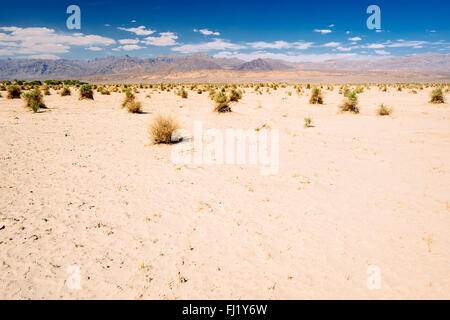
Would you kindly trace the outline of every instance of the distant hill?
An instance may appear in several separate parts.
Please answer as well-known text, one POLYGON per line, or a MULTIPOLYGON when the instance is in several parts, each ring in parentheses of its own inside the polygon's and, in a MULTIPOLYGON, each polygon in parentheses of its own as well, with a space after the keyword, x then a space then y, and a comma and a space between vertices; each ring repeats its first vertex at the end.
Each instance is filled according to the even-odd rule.
POLYGON ((365 60, 330 60, 318 63, 296 63, 297 69, 308 70, 331 71, 355 71, 359 72, 370 71, 398 71, 421 72, 450 72, 450 54, 440 54, 426 53, 428 54, 388 57, 373 61, 365 60))
POLYGON ((281 62, 274 60, 255 59, 257 60, 255 60, 249 61, 235 67, 234 70, 243 71, 263 71, 284 70, 288 70, 293 68, 289 67, 281 62))
POLYGON ((0 60, 0 80, 7 79, 47 79, 78 78, 107 75, 183 72, 206 70, 215 70, 252 71, 262 72, 267 71, 302 70, 329 71, 350 71, 354 72, 377 71, 440 72, 450 72, 450 54, 435 54, 431 53, 419 55, 389 57, 373 61, 351 60, 330 60, 318 63, 305 62, 295 63, 269 59, 258 59, 246 62, 236 58, 216 58, 203 53, 197 53, 192 55, 173 55, 159 56, 152 58, 141 58, 125 56, 100 58, 92 60, 72 60, 64 59, 54 60, 32 59, 14 59, 0 60))

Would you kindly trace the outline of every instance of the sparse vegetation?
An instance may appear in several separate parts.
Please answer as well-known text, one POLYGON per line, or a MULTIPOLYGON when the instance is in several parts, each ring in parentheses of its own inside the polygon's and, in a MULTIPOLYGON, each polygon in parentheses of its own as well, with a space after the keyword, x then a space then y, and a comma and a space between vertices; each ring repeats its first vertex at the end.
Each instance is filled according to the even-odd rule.
POLYGON ((241 91, 235 89, 231 89, 229 99, 229 101, 233 102, 237 102, 238 101, 242 98, 242 94, 241 91))
POLYGON ((353 91, 349 93, 344 101, 339 107, 342 112, 351 112, 356 114, 359 113, 358 99, 355 91, 353 91))
POLYGON ((126 89, 125 92, 125 98, 122 104, 122 108, 124 108, 124 107, 131 113, 141 113, 142 111, 141 106, 142 108, 142 106, 141 102, 135 100, 135 96, 131 91, 130 89, 126 89))
POLYGON ((304 127, 307 128, 311 127, 312 125, 312 119, 310 118, 304 118, 304 127))
POLYGON ((316 87, 315 86, 312 90, 311 96, 309 102, 311 104, 323 104, 323 99, 322 94, 320 89, 316 87))
POLYGON ((188 97, 188 92, 183 88, 180 89, 182 90, 179 90, 177 94, 182 98, 187 99, 188 97))
POLYGON ((61 91, 60 95, 63 96, 67 96, 71 95, 71 92, 69 88, 68 87, 64 87, 61 91))
POLYGON ((22 94, 22 98, 24 99, 26 108, 30 108, 33 112, 38 112, 41 108, 45 108, 45 105, 43 101, 43 96, 39 89, 37 88, 29 92, 22 94))
POLYGON ((158 144, 164 144, 173 143, 178 141, 174 139, 173 135, 176 130, 180 128, 179 123, 173 118, 169 115, 165 116, 159 114, 152 122, 149 127, 149 132, 153 140, 153 143, 158 144))
POLYGON ((20 87, 16 85, 12 85, 7 88, 7 99, 20 99, 21 95, 21 89, 20 87))
POLYGON ((214 99, 216 104, 215 105, 214 111, 218 113, 221 113, 232 112, 230 105, 230 101, 226 94, 224 92, 220 92, 216 94, 215 99, 214 99))
POLYGON ((390 115, 392 112, 392 108, 389 108, 387 107, 383 104, 381 104, 377 110, 377 114, 381 116, 383 116, 390 115))
POLYGON ((431 98, 430 103, 436 103, 434 104, 444 103, 445 101, 443 93, 442 88, 436 88, 438 89, 434 89, 431 94, 431 98))
POLYGON ((91 86, 88 84, 84 84, 80 87, 79 92, 79 100, 86 99, 94 99, 93 94, 93 92, 91 86))

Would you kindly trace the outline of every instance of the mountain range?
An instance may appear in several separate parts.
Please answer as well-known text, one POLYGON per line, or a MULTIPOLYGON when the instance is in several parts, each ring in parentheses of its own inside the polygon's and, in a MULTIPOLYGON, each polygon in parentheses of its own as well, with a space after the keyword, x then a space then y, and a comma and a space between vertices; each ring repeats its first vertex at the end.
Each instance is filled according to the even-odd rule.
POLYGON ((100 75, 107 75, 157 73, 185 72, 203 70, 217 70, 252 71, 256 72, 294 70, 358 72, 377 71, 441 72, 450 72, 450 54, 437 54, 431 53, 416 55, 388 57, 376 60, 329 60, 322 62, 300 62, 296 63, 271 59, 258 59, 247 62, 236 58, 216 58, 203 53, 198 53, 190 55, 173 55, 159 56, 152 58, 142 58, 126 56, 100 58, 92 60, 75 60, 61 59, 55 60, 33 59, 0 59, 0 80, 22 79, 26 80, 33 79, 46 79, 79 78, 100 75))

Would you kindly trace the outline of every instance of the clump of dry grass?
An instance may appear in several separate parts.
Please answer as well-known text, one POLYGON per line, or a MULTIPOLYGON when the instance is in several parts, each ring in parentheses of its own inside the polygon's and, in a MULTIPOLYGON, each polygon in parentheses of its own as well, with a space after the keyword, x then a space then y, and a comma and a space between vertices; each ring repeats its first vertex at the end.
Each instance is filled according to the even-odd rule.
POLYGON ((387 107, 383 104, 381 104, 377 110, 377 114, 381 116, 383 116, 390 115, 392 112, 392 108, 389 108, 387 107))
POLYGON ((23 94, 22 97, 24 99, 26 108, 29 108, 34 112, 40 111, 38 110, 46 107, 43 100, 43 96, 39 89, 37 88, 29 92, 23 94))
POLYGON ((110 95, 110 91, 107 89, 103 87, 98 87, 97 92, 98 92, 103 95, 110 95))
POLYGON ((217 93, 214 99, 215 103, 216 103, 215 106, 214 111, 218 113, 221 113, 232 112, 230 105, 230 101, 226 94, 224 92, 221 92, 217 93))
POLYGON ((344 101, 339 107, 342 112, 351 112, 356 114, 359 113, 358 99, 355 91, 353 91, 349 93, 344 101))
POLYGON ((444 103, 445 101, 443 93, 442 88, 438 88, 434 90, 433 90, 431 94, 431 98, 430 103, 434 103, 438 104, 440 103, 444 103))
POLYGON ((158 115, 151 123, 148 130, 152 138, 154 144, 167 144, 177 142, 181 141, 172 137, 175 131, 180 128, 179 123, 172 116, 168 115, 166 116, 162 115, 158 115))
POLYGON ((128 89, 125 92, 125 98, 122 104, 122 108, 124 107, 131 113, 141 113, 142 111, 141 106, 142 108, 142 106, 141 102, 135 100, 135 95, 130 91, 132 90, 128 89))
POLYGON ((312 125, 312 119, 310 118, 304 118, 304 127, 307 128, 311 127, 312 125))
POLYGON ((229 101, 235 102, 239 101, 242 97, 242 92, 240 90, 232 89, 231 88, 229 99, 229 101))
POLYGON ((84 84, 80 87, 79 94, 79 100, 86 99, 94 99, 93 94, 93 92, 91 86, 88 84, 84 84))
POLYGON ((18 86, 14 85, 7 87, 7 99, 19 99, 21 96, 21 88, 18 86))
POLYGON ((69 88, 65 87, 61 90, 61 91, 60 95, 63 96, 67 96, 71 95, 71 92, 69 88))
POLYGON ((182 90, 179 90, 177 94, 182 98, 185 99, 189 98, 188 97, 188 92, 183 88, 180 89, 182 90))
POLYGON ((312 90, 311 95, 309 102, 311 104, 323 104, 323 99, 322 94, 320 89, 316 87, 315 86, 312 90))

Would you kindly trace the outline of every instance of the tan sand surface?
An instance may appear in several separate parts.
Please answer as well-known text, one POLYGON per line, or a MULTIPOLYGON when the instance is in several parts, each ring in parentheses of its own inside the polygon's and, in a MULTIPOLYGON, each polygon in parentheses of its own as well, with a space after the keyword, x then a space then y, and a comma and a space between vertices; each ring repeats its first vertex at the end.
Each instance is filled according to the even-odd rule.
POLYGON ((130 114, 119 108, 124 94, 101 95, 95 91, 95 101, 79 101, 77 93, 63 98, 53 92, 44 98, 49 109, 36 114, 24 109, 22 100, 7 100, 3 91, 0 103, 0 299, 88 298, 201 299, 325 299, 450 298, 450 104, 428 104, 430 88, 411 95, 407 90, 381 92, 375 87, 359 95, 361 114, 337 114, 342 97, 336 92, 324 91, 325 105, 308 105, 308 95, 298 96, 291 87, 257 95, 249 88, 230 114, 212 113, 213 103, 206 92, 200 95, 190 90, 188 99, 182 99, 171 92, 153 93, 150 99, 145 97, 150 90, 141 90, 136 96, 143 104, 144 114, 130 114), (202 120, 205 128, 251 129, 267 125, 280 131, 280 165, 278 174, 263 177, 255 165, 176 165, 170 159, 171 145, 152 145, 147 129, 152 118, 159 113, 173 113, 185 129, 192 129, 194 120, 202 120), (377 266, 381 273, 381 289, 368 290, 368 266, 377 266), (74 265, 80 268, 81 290, 68 288, 68 268, 74 265), (374 113, 380 102, 395 108, 391 116, 381 117, 374 113), (303 128, 304 117, 312 118, 314 127, 303 128))

